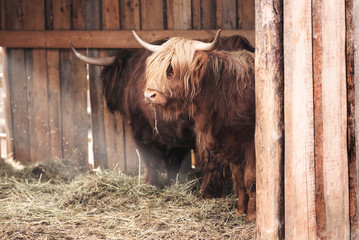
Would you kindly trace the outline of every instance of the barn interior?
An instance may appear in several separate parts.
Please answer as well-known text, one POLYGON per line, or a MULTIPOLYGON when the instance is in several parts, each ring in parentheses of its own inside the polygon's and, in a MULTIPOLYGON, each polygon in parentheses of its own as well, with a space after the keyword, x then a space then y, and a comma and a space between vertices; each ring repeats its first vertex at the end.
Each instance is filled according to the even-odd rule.
MULTIPOLYGON (((356 47, 359 40, 359 2, 351 0, 272 0, 62 0, 0 0, 0 44, 1 48, 0 99, 0 144, 1 150, 0 177, 0 238, 11 239, 167 239, 359 239, 358 209, 359 165, 357 146, 359 116, 355 108, 358 90, 358 56, 356 47), (86 64, 75 57, 69 46, 70 41, 80 53, 94 57, 112 56, 117 49, 142 49, 130 31, 135 30, 140 37, 148 42, 176 36, 211 42, 218 29, 222 29, 221 37, 242 35, 255 47, 256 169, 256 200, 257 216, 255 223, 245 223, 245 215, 236 215, 236 197, 230 194, 221 198, 199 199, 199 179, 195 178, 183 184, 176 182, 172 187, 154 188, 143 183, 144 167, 130 127, 130 121, 117 112, 113 115, 107 107, 101 84, 101 67, 86 64), (9 163, 25 171, 14 170, 9 163), (80 169, 85 169, 87 174, 82 176, 80 169), (52 173, 53 167, 61 170, 52 173)), ((198 169, 196 157, 186 154, 187 165, 198 169)))
MULTIPOLYGON (((131 130, 129 120, 118 112, 111 113, 107 107, 100 80, 102 67, 89 65, 76 58, 70 48, 69 41, 82 54, 97 57, 111 56, 119 49, 141 49, 130 30, 135 30, 145 40, 150 42, 176 36, 207 41, 211 41, 218 29, 222 29, 222 36, 242 35, 254 45, 254 1, 234 0, 187 1, 107 0, 67 0, 63 1, 43 0, 19 0, 13 1, 1 1, 0 7, 1 81, 2 100, 1 105, 1 175, 6 178, 1 181, 10 188, 1 196, 10 203, 2 211, 6 219, 0 223, 4 230, 0 236, 10 240, 22 236, 28 239, 39 239, 51 236, 50 229, 56 229, 52 234, 55 238, 76 238, 76 229, 60 216, 48 219, 46 204, 53 206, 54 211, 73 216, 71 206, 66 213, 62 213, 53 202, 37 200, 38 195, 47 200, 48 195, 27 191, 32 201, 24 201, 29 206, 24 206, 8 196, 24 197, 15 193, 20 188, 33 188, 33 183, 45 191, 55 192, 60 199, 59 186, 64 183, 66 188, 72 189, 68 194, 72 196, 63 203, 83 210, 81 217, 75 217, 71 220, 80 226, 80 239, 105 239, 117 236, 121 238, 188 238, 188 234, 202 238, 210 236, 243 236, 243 240, 254 238, 255 227, 253 223, 244 223, 244 216, 235 216, 235 198, 232 194, 223 199, 200 201, 192 207, 201 209, 204 205, 204 211, 223 214, 220 218, 214 217, 211 221, 221 221, 229 230, 210 230, 210 226, 204 227, 205 223, 195 224, 183 221, 182 228, 171 230, 160 223, 149 223, 148 218, 157 218, 166 225, 175 223, 161 215, 167 209, 154 210, 149 198, 135 200, 122 198, 113 201, 107 196, 108 190, 101 188, 103 193, 96 192, 99 185, 108 184, 115 188, 114 195, 124 194, 123 188, 134 188, 131 194, 155 194, 161 196, 156 201, 178 200, 178 210, 198 196, 199 171, 193 151, 186 155, 182 169, 183 175, 177 175, 175 189, 160 188, 155 190, 150 186, 143 185, 144 166, 131 130), (129 202, 130 206, 124 205, 118 217, 109 217, 103 227, 94 227, 105 214, 99 214, 93 225, 89 220, 94 216, 88 211, 108 211, 107 215, 117 215, 118 211, 104 210, 107 201, 110 207, 121 201, 129 202), (147 202, 149 214, 141 213, 145 221, 134 221, 123 208, 136 208, 133 201, 147 202), (37 211, 39 220, 31 218, 18 218, 25 211, 37 211), (123 230, 121 217, 136 227, 123 230), (84 171, 92 173, 79 180, 75 177, 84 171), (85 185, 83 192, 71 187, 77 184, 85 185), (129 185, 119 187, 117 181, 123 181, 129 185), (92 227, 89 233, 82 229, 87 225, 92 227), (145 226, 153 231, 145 236, 145 226), (56 221, 65 227, 54 227, 56 221), (91 192, 94 197, 82 195, 91 192), (230 233, 236 225, 242 226, 230 233), (34 201, 39 203, 39 207, 34 206, 34 201), (119 227, 110 227, 117 222, 119 227), (112 232, 103 228, 113 228, 112 232), (86 205, 87 210, 83 209, 82 204, 86 205), (191 230, 183 228, 193 226, 191 230)), ((169 211, 181 218, 186 218, 181 213, 169 211)), ((200 214, 204 220, 211 217, 200 214)), ((190 214, 192 208, 183 213, 190 214)))

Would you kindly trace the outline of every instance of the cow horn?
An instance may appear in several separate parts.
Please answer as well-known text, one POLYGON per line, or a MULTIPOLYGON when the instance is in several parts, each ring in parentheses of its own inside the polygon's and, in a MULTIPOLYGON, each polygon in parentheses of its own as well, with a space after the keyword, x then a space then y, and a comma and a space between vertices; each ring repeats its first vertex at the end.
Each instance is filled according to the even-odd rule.
POLYGON ((142 40, 135 32, 136 31, 132 31, 133 34, 136 39, 140 45, 141 45, 146 49, 152 52, 156 52, 160 50, 161 45, 156 45, 150 44, 142 40))
POLYGON ((69 42, 70 46, 72 50, 76 56, 78 58, 84 62, 92 65, 105 66, 111 65, 115 61, 115 57, 108 57, 100 58, 90 57, 83 55, 76 50, 73 46, 71 42, 69 42))
POLYGON ((217 46, 219 42, 220 32, 221 34, 221 29, 219 29, 216 34, 215 38, 214 39, 211 43, 206 43, 199 41, 198 40, 195 46, 195 49, 198 51, 210 51, 214 50, 217 46))

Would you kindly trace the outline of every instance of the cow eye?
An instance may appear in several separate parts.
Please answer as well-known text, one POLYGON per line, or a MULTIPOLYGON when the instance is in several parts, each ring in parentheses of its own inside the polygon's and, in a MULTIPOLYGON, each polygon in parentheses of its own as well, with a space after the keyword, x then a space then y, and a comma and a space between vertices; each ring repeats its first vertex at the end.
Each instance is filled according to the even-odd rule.
POLYGON ((167 78, 172 78, 174 74, 173 71, 173 69, 171 65, 168 66, 170 67, 168 67, 166 72, 167 76, 167 78))

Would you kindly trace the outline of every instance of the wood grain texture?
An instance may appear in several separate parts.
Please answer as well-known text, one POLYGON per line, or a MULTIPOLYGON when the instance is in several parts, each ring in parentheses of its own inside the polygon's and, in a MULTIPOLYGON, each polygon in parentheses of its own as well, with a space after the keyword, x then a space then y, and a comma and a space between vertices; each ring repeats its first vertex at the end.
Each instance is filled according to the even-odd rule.
MULTIPOLYGON (((86 91, 87 87, 87 82, 86 78, 87 72, 86 65, 72 55, 72 53, 68 50, 61 50, 60 53, 60 88, 62 135, 62 147, 63 157, 77 162, 80 166, 88 167, 88 127, 89 121, 87 113, 87 95, 86 91)), ((84 24, 82 13, 82 2, 78 0, 73 0, 71 9, 70 1, 58 1, 62 3, 54 3, 53 8, 54 16, 54 29, 70 30, 72 25, 78 29, 84 29, 85 22, 84 24), (71 22, 71 15, 74 16, 71 22), (72 8, 73 13, 70 12, 72 8)), ((83 53, 85 51, 79 50, 83 53)))
POLYGON ((133 30, 137 30, 140 29, 140 0, 122 0, 124 1, 120 1, 120 23, 121 29, 133 30))
POLYGON ((316 187, 318 192, 316 205, 317 207, 317 232, 318 238, 339 239, 348 239, 350 231, 349 226, 348 166, 347 145, 347 127, 345 53, 345 7, 343 1, 314 1, 313 6, 313 13, 315 17, 313 21, 314 30, 313 35, 316 36, 313 41, 314 64, 314 69, 315 119, 319 119, 315 127, 316 144, 315 147, 316 154, 315 159, 317 168, 316 170, 317 176, 316 187))
POLYGON ((349 189, 349 210, 351 239, 359 239, 358 206, 358 190, 359 184, 358 177, 359 167, 356 146, 357 148, 357 137, 356 135, 358 131, 356 127, 357 123, 356 116, 357 112, 356 105, 356 101, 358 93, 356 88, 357 74, 354 67, 356 61, 354 56, 356 51, 354 44, 354 30, 355 26, 353 6, 355 3, 351 0, 347 0, 346 3, 346 66, 347 88, 347 96, 348 104, 347 102, 348 120, 348 143, 349 189))
POLYGON ((163 20, 163 0, 140 0, 140 4, 141 8, 140 7, 141 23, 141 29, 146 30, 154 30, 158 29, 159 30, 163 29, 164 25, 163 20))
MULTIPOLYGON (((125 171, 125 160, 124 137, 123 120, 121 115, 118 113, 113 114, 109 112, 106 104, 103 104, 105 136, 106 146, 106 156, 109 168, 117 168, 121 170, 121 171, 125 171)), ((103 20, 102 24, 103 30, 119 30, 120 26, 119 22, 115 21, 116 17, 118 20, 120 17, 119 3, 116 0, 114 5, 111 5, 111 1, 102 1, 102 12, 103 20), (112 8, 115 15, 114 19, 106 17, 108 11, 107 8, 112 8)), ((101 57, 108 56, 106 55, 111 54, 110 51, 101 50, 100 53, 101 57)), ((106 101, 103 95, 103 103, 107 102, 106 101)))
MULTIPOLYGON (((91 119, 93 146, 94 163, 94 167, 108 168, 107 156, 106 151, 106 144, 104 122, 103 100, 102 87, 100 67, 91 65, 89 65, 88 68, 89 82, 89 86, 91 109, 91 119)), ((98 30, 102 28, 101 19, 102 19, 101 12, 97 10, 102 8, 101 1, 97 0, 95 1, 86 1, 85 8, 85 28, 91 30, 98 30)), ((97 48, 88 50, 88 55, 94 57, 100 57, 100 52, 97 48)))
POLYGON ((167 0, 167 25, 168 29, 191 29, 192 27, 192 21, 191 4, 191 0, 167 0))
MULTIPOLYGON (((349 75, 352 83, 354 83, 354 90, 350 96, 348 92, 348 99, 352 101, 348 102, 348 108, 353 106, 349 104, 354 104, 354 108, 354 112, 351 117, 354 117, 354 123, 348 121, 348 123, 352 123, 354 125, 355 147, 351 153, 349 161, 350 187, 351 192, 350 195, 350 205, 351 239, 359 239, 359 221, 358 217, 359 195, 359 178, 358 173, 359 163, 359 159, 358 155, 359 151, 359 112, 355 106, 359 106, 359 83, 358 85, 359 77, 359 64, 358 60, 359 56, 358 50, 354 48, 355 44, 359 44, 359 24, 354 20, 359 18, 359 5, 357 1, 347 0, 347 13, 352 14, 347 16, 347 31, 352 30, 348 33, 352 36, 348 36, 347 51, 347 57, 350 62, 346 64, 351 67, 347 71, 348 83, 349 81, 349 75), (348 57, 352 56, 352 58, 348 57)), ((352 138, 347 139, 352 141, 352 138)), ((351 133, 350 136, 354 136, 351 133)), ((348 120, 352 119, 353 118, 349 118, 348 120)))
POLYGON ((256 158, 256 195, 257 201, 256 206, 257 216, 256 220, 257 226, 257 239, 282 239, 284 230, 283 167, 284 159, 283 106, 283 74, 282 17, 282 1, 256 1, 256 48, 255 67, 256 81, 255 85, 256 97, 255 101, 256 107, 256 123, 255 136, 256 158))
MULTIPOLYGON (((50 141, 49 115, 48 104, 46 104, 48 96, 47 66, 46 53, 46 49, 34 49, 25 51, 27 71, 27 99, 26 99, 28 107, 28 121, 30 138, 30 157, 31 161, 41 161, 48 160, 50 157, 51 148, 50 141)), ((29 30, 45 30, 45 0, 37 0, 35 1, 23 1, 22 4, 23 11, 24 29, 29 30)))
POLYGON ((236 11, 237 7, 236 5, 236 1, 230 0, 217 0, 217 24, 217 28, 226 29, 236 29, 237 27, 237 18, 236 11))
POLYGON ((2 58, 2 62, 3 84, 3 90, 5 95, 4 98, 4 107, 5 123, 5 127, 6 141, 7 147, 6 152, 10 157, 13 153, 14 155, 13 136, 13 129, 11 103, 11 96, 10 98, 11 93, 10 88, 9 67, 8 62, 10 58, 7 53, 7 49, 5 48, 0 48, 0 57, 2 58))
MULTIPOLYGON (((30 162, 30 147, 28 117, 27 94, 27 86, 25 64, 26 66, 25 57, 25 51, 22 49, 8 49, 7 53, 8 59, 8 79, 11 120, 12 135, 10 139, 14 147, 13 157, 19 161, 24 162, 30 162)), ((3 4, 6 15, 6 21, 5 26, 6 30, 23 30, 23 11, 21 1, 5 1, 3 4)))
MULTIPOLYGON (((131 173, 135 174, 138 173, 138 165, 139 167, 138 159, 136 151, 137 145, 133 138, 132 133, 131 127, 128 119, 123 118, 123 129, 125 156, 125 170, 127 173, 131 173)), ((122 9, 120 13, 121 15, 121 19, 126 19, 126 22, 121 22, 121 29, 141 29, 140 12, 140 0, 125 0, 126 6, 122 9)), ((120 7, 123 8, 122 4, 120 7)))
POLYGON ((120 18, 119 1, 115 0, 102 0, 102 29, 107 30, 116 30, 120 29, 120 18))
POLYGON ((285 188, 285 239, 316 239, 315 185, 314 144, 314 124, 313 101, 312 54, 311 9, 311 1, 286 1, 284 5, 284 56, 285 62, 284 66, 285 80, 284 90, 285 99, 284 103, 285 123, 285 188))
MULTIPOLYGON (((139 48, 142 46, 134 39, 132 31, 121 31, 15 31, 0 31, 0 45, 3 46, 15 48, 69 48, 69 41, 71 41, 75 47, 80 48, 139 48)), ((135 31, 143 40, 151 42, 161 39, 178 36, 193 39, 205 40, 215 36, 216 30, 160 30, 152 31, 135 31)), ((230 36, 239 34, 245 37, 254 45, 254 30, 222 30, 221 36, 230 36)))
POLYGON ((50 132, 50 159, 58 159, 63 157, 62 150, 62 134, 61 113, 60 84, 59 58, 60 58, 58 49, 48 49, 46 53, 47 65, 48 89, 48 100, 47 98, 49 113, 49 118, 48 120, 50 132))
POLYGON ((238 28, 241 29, 254 29, 255 23, 255 17, 254 2, 253 0, 247 1, 249 0, 238 0, 237 3, 237 8, 238 8, 237 12, 238 18, 237 16, 238 22, 238 28))

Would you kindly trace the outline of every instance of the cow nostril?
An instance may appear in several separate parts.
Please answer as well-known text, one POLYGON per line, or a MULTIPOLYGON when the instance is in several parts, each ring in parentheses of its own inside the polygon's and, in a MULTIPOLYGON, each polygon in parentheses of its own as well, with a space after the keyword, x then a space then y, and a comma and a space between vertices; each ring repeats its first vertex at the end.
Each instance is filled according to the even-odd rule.
POLYGON ((145 93, 145 97, 148 101, 153 102, 157 96, 157 93, 152 91, 146 91, 145 93))

